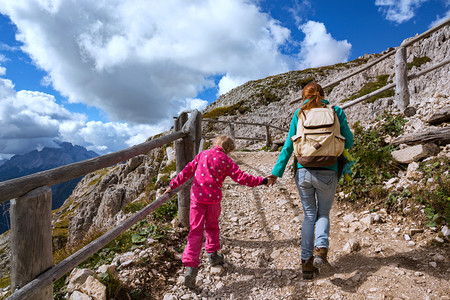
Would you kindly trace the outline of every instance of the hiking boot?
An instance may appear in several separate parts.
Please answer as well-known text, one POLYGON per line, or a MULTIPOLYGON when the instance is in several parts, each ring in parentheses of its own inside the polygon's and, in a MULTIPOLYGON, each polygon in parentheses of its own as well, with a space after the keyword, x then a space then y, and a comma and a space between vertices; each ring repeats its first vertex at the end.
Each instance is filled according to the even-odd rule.
POLYGON ((193 288, 195 287, 196 277, 198 272, 198 268, 188 267, 186 267, 185 276, 185 280, 184 285, 189 288, 193 288))
POLYGON ((216 252, 206 254, 208 255, 209 263, 212 265, 210 266, 215 266, 224 264, 224 256, 216 251, 216 252))
POLYGON ((312 257, 306 261, 304 260, 302 260, 302 278, 305 279, 312 279, 314 275, 314 273, 315 273, 319 272, 317 268, 313 266, 313 257, 312 257))
POLYGON ((322 273, 326 273, 332 271, 332 267, 327 260, 327 255, 328 249, 326 248, 316 248, 318 247, 314 248, 314 252, 313 257, 314 257, 313 262, 313 266, 319 269, 321 274, 322 273))

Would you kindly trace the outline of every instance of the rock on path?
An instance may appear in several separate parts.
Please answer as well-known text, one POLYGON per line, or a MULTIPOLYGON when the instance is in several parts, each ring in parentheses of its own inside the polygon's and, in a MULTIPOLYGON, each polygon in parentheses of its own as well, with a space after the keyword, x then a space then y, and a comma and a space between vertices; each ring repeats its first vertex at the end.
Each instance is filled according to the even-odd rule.
MULTIPOLYGON (((202 253, 202 262, 197 279, 197 290, 189 290, 183 286, 183 269, 179 270, 178 276, 168 288, 163 299, 368 299, 450 299, 449 273, 450 269, 448 246, 434 247, 428 246, 438 233, 430 230, 417 229, 404 218, 390 216, 382 209, 374 213, 353 211, 340 202, 334 203, 331 215, 330 263, 334 266, 335 273, 330 275, 320 275, 313 280, 302 280, 301 273, 300 246, 302 215, 301 205, 292 174, 287 168, 284 176, 274 186, 250 188, 241 186, 228 179, 223 186, 224 196, 222 204, 221 231, 222 251, 227 259, 224 267, 210 267, 207 262, 206 254, 202 253)), ((257 152, 236 152, 232 156, 242 169, 254 175, 264 176, 269 174, 279 153, 257 152)))

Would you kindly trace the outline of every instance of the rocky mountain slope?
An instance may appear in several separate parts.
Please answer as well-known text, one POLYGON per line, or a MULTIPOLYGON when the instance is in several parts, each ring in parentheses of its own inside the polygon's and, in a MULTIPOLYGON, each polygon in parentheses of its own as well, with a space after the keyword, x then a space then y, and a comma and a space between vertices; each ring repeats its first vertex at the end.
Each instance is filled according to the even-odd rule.
MULTIPOLYGON (((357 209, 348 204, 337 202, 335 210, 335 251, 332 261, 349 267, 338 271, 342 274, 312 282, 303 282, 298 273, 298 230, 301 225, 301 212, 292 179, 287 176, 281 184, 270 189, 270 198, 262 202, 258 192, 267 194, 263 188, 243 191, 230 183, 226 186, 228 198, 237 200, 224 203, 224 217, 221 222, 224 234, 224 247, 229 263, 224 269, 203 268, 199 283, 206 288, 195 293, 181 288, 179 273, 183 270, 179 259, 187 231, 178 227, 170 228, 159 224, 160 234, 147 222, 145 226, 133 229, 127 249, 104 251, 98 261, 89 266, 97 270, 104 283, 112 282, 106 270, 114 269, 114 278, 120 279, 123 288, 138 299, 213 299, 217 294, 224 299, 300 299, 297 295, 322 299, 354 299, 371 292, 372 299, 411 298, 410 285, 417 284, 423 286, 425 300, 448 295, 448 280, 438 274, 448 272, 448 251, 432 250, 435 258, 427 257, 422 250, 414 252, 423 254, 404 257, 405 252, 417 250, 408 242, 393 253, 405 234, 412 236, 411 228, 424 228, 424 213, 419 206, 408 209, 417 213, 416 217, 422 221, 410 224, 411 220, 384 212, 378 216, 389 225, 386 229, 379 223, 362 230, 368 216, 372 216, 362 207, 351 222, 341 219, 357 209), (357 240, 363 251, 357 252, 358 264, 351 264, 352 256, 340 255, 348 241, 351 251, 357 251, 349 239, 356 231, 362 239, 364 233, 373 233, 367 247, 364 240, 357 240), (409 285, 401 284, 401 289, 391 294, 396 279, 405 280, 409 285), (244 200, 256 202, 251 211, 244 200), (358 271, 358 266, 370 261, 366 267, 358 271), (397 256, 402 262, 394 262, 397 256)), ((121 164, 92 173, 84 177, 62 207, 53 213, 54 247, 63 254, 118 223, 162 193, 175 172, 173 147, 157 149, 121 164)), ((291 118, 300 103, 290 104, 293 99, 298 98, 304 85, 313 80, 322 84, 331 82, 380 56, 374 53, 350 62, 326 67, 290 72, 247 83, 222 96, 203 111, 204 117, 250 122, 267 123, 288 129, 291 118)), ((410 82, 411 104, 417 112, 405 120, 404 134, 448 127, 449 123, 430 125, 427 121, 434 112, 450 107, 450 67, 449 65, 410 82)), ((326 90, 327 100, 336 105, 375 85, 382 86, 393 80, 394 73, 394 56, 362 73, 326 90)), ((408 59, 413 73, 435 64, 450 56, 450 29, 446 27, 408 49, 408 59)), ((387 94, 382 98, 350 107, 345 112, 352 127, 369 129, 374 128, 382 121, 375 119, 385 111, 400 113, 395 107, 393 94, 387 94)), ((239 161, 255 174, 264 175, 270 171, 275 153, 263 153, 264 158, 252 161, 253 153, 239 161)), ((408 173, 402 170, 390 175, 394 180, 384 187, 393 190, 405 184, 420 186, 419 182, 429 180, 426 176, 407 182, 402 180, 408 173)), ((235 125, 236 136, 264 137, 266 128, 235 125)), ((433 231, 425 230, 416 236, 429 242, 437 237, 448 246, 448 237, 437 228, 433 231)), ((225 125, 203 122, 203 134, 220 134, 229 131, 225 125)), ((238 148, 258 151, 264 147, 264 143, 238 140, 238 148)), ((441 144, 433 157, 449 157, 450 148, 441 144)), ((272 141, 285 139, 285 132, 271 129, 272 141)), ((7 252, 1 247, 2 271, 7 267, 7 252)), ((83 293, 81 287, 70 291, 62 289, 61 295, 83 293)), ((344 200, 347 192, 343 190, 337 199, 344 200)), ((385 136, 387 143, 393 138, 385 136)), ((426 246, 418 241, 415 245, 426 246)))
MULTIPOLYGON (((15 155, 9 160, 0 165, 0 181, 12 179, 69 164, 89 159, 98 156, 98 154, 83 147, 66 142, 59 143, 59 148, 51 148, 45 147, 39 151, 35 150, 22 155, 15 155)), ((59 184, 52 187, 52 209, 58 209, 63 203, 71 194, 73 190, 82 178, 77 178, 70 181, 59 184)), ((7 218, 7 208, 2 206, 0 209, 0 234, 9 229, 7 218)))

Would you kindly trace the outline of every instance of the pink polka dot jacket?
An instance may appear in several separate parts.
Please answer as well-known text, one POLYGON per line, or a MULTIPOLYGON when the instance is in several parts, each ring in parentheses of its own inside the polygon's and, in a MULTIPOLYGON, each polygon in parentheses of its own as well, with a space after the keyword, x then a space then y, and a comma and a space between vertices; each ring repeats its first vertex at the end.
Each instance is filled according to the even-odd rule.
POLYGON ((195 201, 199 203, 214 204, 220 203, 222 199, 222 193, 221 188, 224 180, 228 176, 234 181, 242 185, 253 187, 257 186, 263 183, 264 177, 253 176, 240 170, 239 166, 229 157, 228 157, 220 146, 216 146, 211 149, 202 151, 189 163, 186 166, 169 184, 172 189, 175 189, 194 176, 191 192, 191 201, 195 201))

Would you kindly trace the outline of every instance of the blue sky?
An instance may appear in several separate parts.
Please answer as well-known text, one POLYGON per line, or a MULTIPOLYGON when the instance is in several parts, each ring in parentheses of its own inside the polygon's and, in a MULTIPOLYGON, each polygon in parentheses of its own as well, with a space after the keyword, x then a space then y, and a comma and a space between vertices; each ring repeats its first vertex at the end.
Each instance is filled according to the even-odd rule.
POLYGON ((125 0, 92 1, 87 0, 1 0, 0 5, 0 129, 0 160, 46 146, 56 146, 55 141, 66 141, 83 146, 100 154, 117 151, 142 142, 148 137, 171 128, 173 116, 186 109, 202 109, 220 95, 245 82, 289 71, 350 61, 368 53, 378 53, 401 44, 404 39, 421 33, 440 22, 450 17, 450 0, 351 0, 343 1, 321 0, 281 0, 276 1, 236 0, 159 1, 125 0))

